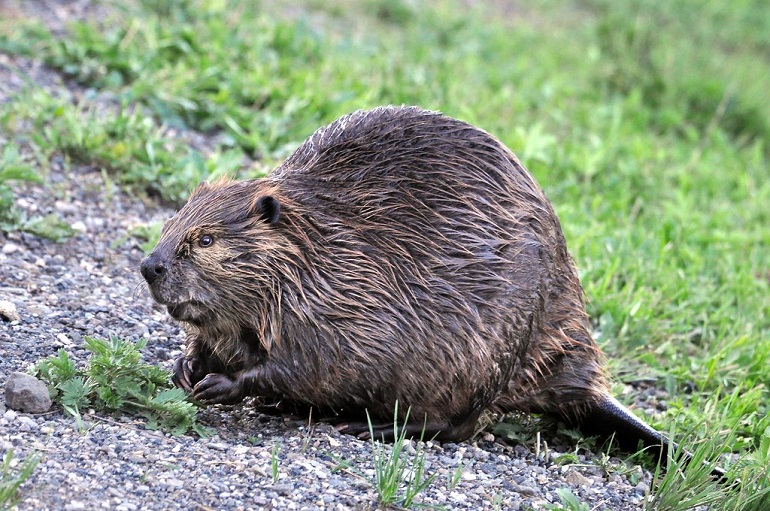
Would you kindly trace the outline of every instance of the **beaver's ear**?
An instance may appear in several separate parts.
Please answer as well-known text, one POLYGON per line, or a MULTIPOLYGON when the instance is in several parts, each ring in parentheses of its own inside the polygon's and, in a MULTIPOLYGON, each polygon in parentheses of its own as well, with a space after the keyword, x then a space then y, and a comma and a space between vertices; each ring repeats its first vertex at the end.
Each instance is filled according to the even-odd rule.
POLYGON ((280 204, 276 199, 271 196, 261 196, 256 201, 252 209, 251 214, 257 216, 270 225, 277 225, 280 215, 280 204))

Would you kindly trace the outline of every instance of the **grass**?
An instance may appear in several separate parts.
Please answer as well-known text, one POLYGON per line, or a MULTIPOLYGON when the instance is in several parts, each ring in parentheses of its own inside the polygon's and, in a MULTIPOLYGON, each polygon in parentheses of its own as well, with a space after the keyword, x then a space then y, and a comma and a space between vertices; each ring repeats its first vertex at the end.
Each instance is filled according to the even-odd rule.
MULTIPOLYGON (((225 173, 232 173, 242 163, 243 153, 224 150, 213 152, 205 157, 170 136, 168 128, 157 125, 149 114, 131 106, 124 100, 104 105, 74 104, 67 100, 33 88, 20 95, 15 101, 0 105, 0 128, 11 135, 18 144, 33 147, 37 158, 38 167, 49 170, 47 163, 55 153, 64 156, 67 162, 87 165, 110 172, 123 184, 140 188, 169 201, 181 201, 189 190, 190 184, 225 173)), ((6 157, 4 161, 14 161, 6 157)))
POLYGON ((271 473, 272 479, 274 483, 278 482, 280 474, 279 471, 279 466, 280 462, 279 458, 280 446, 280 442, 276 441, 273 445, 271 452, 271 473))
POLYGON ((18 230, 59 241, 63 240, 73 234, 73 230, 66 224, 60 221, 53 214, 46 217, 29 217, 15 207, 15 195, 11 186, 11 182, 20 182, 39 183, 43 181, 41 175, 35 171, 34 165, 21 153, 15 144, 7 144, 0 155, 0 231, 18 230))
MULTIPOLYGON (((491 131, 520 156, 553 201, 582 278, 597 340, 606 352, 619 396, 625 382, 651 380, 669 392, 667 412, 647 419, 660 429, 686 433, 681 443, 715 457, 732 452, 739 461, 723 460, 729 472, 742 475, 741 491, 767 488, 763 449, 767 444, 770 365, 770 182, 768 175, 770 148, 770 73, 770 8, 763 0, 624 1, 592 0, 477 3, 472 9, 453 1, 302 0, 293 9, 244 0, 137 1, 112 3, 110 19, 70 23, 65 37, 24 18, 0 22, 0 51, 39 58, 84 90, 75 101, 32 88, 0 107, 0 137, 8 141, 0 169, 21 166, 43 177, 53 155, 106 170, 120 182, 178 203, 198 181, 219 173, 258 176, 292 151, 314 128, 356 108, 405 103, 438 109, 491 131), (190 148, 189 133, 208 135, 209 148, 190 148)), ((687 489, 698 485, 694 469, 667 472, 656 494, 671 509, 683 509, 687 489)), ((0 182, 0 193, 6 202, 14 188, 0 182)))
MULTIPOLYGON (((377 508, 394 509, 409 509, 423 507, 432 507, 418 501, 417 497, 434 483, 439 474, 425 475, 428 464, 426 453, 423 449, 423 434, 414 444, 414 449, 411 449, 413 438, 408 438, 405 427, 409 417, 409 409, 400 425, 398 417, 398 401, 394 407, 393 442, 388 444, 375 438, 372 423, 367 411, 372 457, 362 462, 368 467, 370 462, 373 469, 373 477, 368 477, 356 462, 362 460, 347 460, 332 452, 323 452, 334 464, 333 472, 344 472, 371 484, 377 495, 377 508)), ((453 491, 460 481, 465 465, 460 462, 452 474, 447 474, 447 491, 453 491)))
MULTIPOLYGON (((394 439, 393 444, 387 447, 375 439, 371 421, 368 416, 374 468, 374 486, 378 496, 378 505, 387 507, 392 506, 400 506, 407 509, 418 505, 415 499, 434 482, 438 474, 434 473, 426 477, 426 453, 421 449, 422 435, 417 443, 413 454, 407 453, 407 448, 412 439, 406 438, 406 427, 409 417, 409 409, 405 415, 400 431, 398 423, 398 402, 396 402, 394 413, 395 418, 393 427, 394 439)), ((459 479, 460 475, 454 474, 459 479)))
POLYGON ((20 462, 14 460, 14 454, 12 449, 8 449, 0 463, 0 509, 9 509, 18 501, 18 492, 19 488, 31 475, 39 462, 39 457, 35 456, 30 456, 20 462))
POLYGON ((450 492, 456 488, 460 481, 463 473, 465 469, 465 464, 461 461, 453 472, 447 474, 447 482, 446 489, 450 492))

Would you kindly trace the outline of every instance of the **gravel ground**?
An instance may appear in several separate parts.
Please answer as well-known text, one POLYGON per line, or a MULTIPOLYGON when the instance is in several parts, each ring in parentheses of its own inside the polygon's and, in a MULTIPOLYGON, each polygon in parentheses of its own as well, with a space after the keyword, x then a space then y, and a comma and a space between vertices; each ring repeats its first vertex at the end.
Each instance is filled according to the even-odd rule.
MULTIPOLYGON (((0 300, 13 302, 21 318, 15 322, 0 321, 0 453, 12 448, 18 459, 37 452, 42 458, 32 477, 21 488, 20 510, 313 509, 377 509, 371 445, 321 424, 309 426, 306 421, 262 415, 247 405, 211 408, 200 412, 201 423, 216 430, 214 438, 178 437, 145 429, 141 421, 86 412, 83 430, 57 404, 45 414, 31 415, 5 409, 4 385, 11 371, 25 371, 34 363, 64 347, 77 362, 85 363, 84 336, 150 339, 144 359, 168 368, 181 351, 183 335, 162 308, 153 305, 137 269, 143 254, 136 241, 126 234, 134 226, 166 218, 173 212, 143 197, 132 196, 104 181, 97 169, 68 166, 54 159, 45 185, 17 187, 17 205, 31 216, 56 213, 78 232, 66 242, 56 243, 20 233, 0 234, 0 300), (271 453, 278 442, 278 480, 273 477, 271 453)), ((555 490, 567 487, 592 509, 624 510, 641 509, 652 477, 638 468, 636 485, 618 470, 603 471, 591 453, 581 454, 579 464, 561 467, 552 461, 575 444, 547 437, 549 446, 509 445, 485 432, 473 441, 456 444, 427 442, 426 473, 438 475, 434 483, 416 499, 422 504, 447 509, 547 509, 548 504, 560 501, 555 490), (450 481, 460 466, 462 473, 455 486, 450 481)), ((37 63, 0 54, 0 101, 6 101, 29 80, 64 97, 79 94, 56 74, 37 63)), ((89 2, 62 3, 80 8, 89 2)), ((6 141, 0 131, 0 146, 6 141)))

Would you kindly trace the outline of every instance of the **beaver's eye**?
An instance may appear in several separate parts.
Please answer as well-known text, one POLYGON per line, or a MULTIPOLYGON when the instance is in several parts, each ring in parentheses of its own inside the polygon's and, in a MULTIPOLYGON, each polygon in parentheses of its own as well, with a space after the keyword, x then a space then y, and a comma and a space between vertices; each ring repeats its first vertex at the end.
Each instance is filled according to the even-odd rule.
POLYGON ((202 247, 206 247, 210 246, 213 242, 213 237, 209 235, 203 235, 199 240, 199 245, 202 247))

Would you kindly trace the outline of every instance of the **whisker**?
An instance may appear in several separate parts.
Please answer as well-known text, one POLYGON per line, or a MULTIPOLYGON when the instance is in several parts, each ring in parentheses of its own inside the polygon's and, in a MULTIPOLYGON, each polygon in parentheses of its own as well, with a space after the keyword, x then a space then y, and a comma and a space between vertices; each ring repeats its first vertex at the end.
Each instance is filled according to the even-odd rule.
POLYGON ((149 290, 145 284, 146 283, 139 281, 141 282, 137 282, 132 293, 132 298, 135 299, 141 296, 145 296, 149 295, 149 290))

